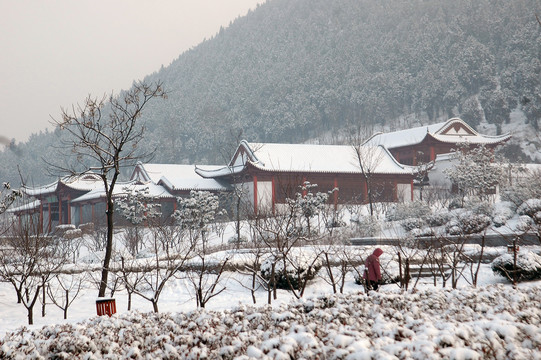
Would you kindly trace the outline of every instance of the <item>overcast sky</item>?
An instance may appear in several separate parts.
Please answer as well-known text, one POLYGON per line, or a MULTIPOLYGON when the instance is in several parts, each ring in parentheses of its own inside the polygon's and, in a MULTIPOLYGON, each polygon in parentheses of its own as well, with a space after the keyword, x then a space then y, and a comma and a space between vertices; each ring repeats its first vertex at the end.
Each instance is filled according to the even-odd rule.
POLYGON ((0 139, 14 139, 25 142, 29 135, 51 127, 50 116, 58 117, 61 108, 80 103, 90 94, 98 96, 128 88, 133 82, 159 69, 161 65, 167 66, 183 52, 217 33, 221 25, 225 27, 238 16, 242 16, 264 0, 47 0, 0 0, 0 139))

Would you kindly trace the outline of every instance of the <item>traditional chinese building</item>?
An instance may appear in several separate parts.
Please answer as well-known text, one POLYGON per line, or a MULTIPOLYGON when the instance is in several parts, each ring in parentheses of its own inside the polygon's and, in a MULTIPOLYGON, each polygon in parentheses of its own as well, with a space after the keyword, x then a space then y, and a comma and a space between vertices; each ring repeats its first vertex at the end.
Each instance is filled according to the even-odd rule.
POLYGON ((511 138, 510 134, 498 136, 490 136, 480 134, 462 120, 458 118, 453 118, 445 122, 387 133, 379 133, 375 134, 364 143, 364 145, 371 146, 381 145, 387 148, 400 164, 415 165, 435 160, 437 155, 450 153, 454 149, 458 149, 461 144, 466 144, 472 146, 478 146, 483 145, 490 148, 493 148, 504 143, 511 138))
POLYGON ((202 166, 197 167, 196 172, 205 178, 223 180, 243 189, 243 194, 250 203, 255 214, 264 209, 274 211, 276 205, 285 203, 286 198, 293 198, 295 193, 300 191, 300 186, 306 182, 318 185, 316 192, 332 192, 329 201, 334 205, 351 203, 360 204, 368 202, 368 192, 372 191, 374 202, 390 202, 403 200, 410 201, 413 197, 413 181, 415 168, 398 163, 383 146, 370 147, 364 146, 356 150, 353 146, 333 145, 283 144, 263 143, 250 143, 242 141, 227 166, 209 168, 202 166), (370 182, 368 182, 364 174, 370 175, 370 182), (364 173, 361 169, 361 161, 364 167, 364 173))

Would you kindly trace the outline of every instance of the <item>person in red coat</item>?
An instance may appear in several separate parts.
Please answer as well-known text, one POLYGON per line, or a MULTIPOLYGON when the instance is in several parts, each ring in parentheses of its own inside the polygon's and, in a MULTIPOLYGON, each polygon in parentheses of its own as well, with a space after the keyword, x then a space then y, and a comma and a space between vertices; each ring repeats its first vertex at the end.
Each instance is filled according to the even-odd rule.
POLYGON ((364 277, 367 283, 367 290, 377 290, 380 282, 382 278, 381 273, 380 266, 379 257, 383 252, 383 250, 379 248, 376 248, 372 255, 368 256, 365 262, 365 268, 364 277))

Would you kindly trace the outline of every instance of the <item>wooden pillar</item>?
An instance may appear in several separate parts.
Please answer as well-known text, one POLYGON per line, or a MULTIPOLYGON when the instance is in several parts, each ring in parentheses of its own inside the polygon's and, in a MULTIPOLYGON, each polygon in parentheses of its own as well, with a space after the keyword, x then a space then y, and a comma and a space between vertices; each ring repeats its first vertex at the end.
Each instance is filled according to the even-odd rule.
POLYGON ((414 181, 412 178, 410 184, 411 197, 411 201, 414 201, 414 181))
POLYGON ((435 155, 435 151, 434 146, 430 146, 430 161, 434 161, 436 157, 435 155))
POLYGON ((45 232, 44 231, 43 225, 44 227, 43 220, 43 206, 42 199, 40 199, 39 217, 39 228, 41 232, 45 232))
POLYGON ((271 178, 272 190, 272 210, 273 216, 275 213, 275 208, 276 198, 275 183, 275 179, 274 174, 271 178))
MULTIPOLYGON (((303 178, 302 185, 301 185, 303 188, 306 182, 306 178, 304 175, 303 178)), ((302 194, 302 195, 304 198, 307 194, 307 190, 303 189, 302 194)))
POLYGON ((337 210, 338 200, 338 180, 336 176, 334 178, 334 209, 337 210))
POLYGON ((58 225, 61 225, 62 223, 62 201, 60 195, 57 196, 58 208, 58 225))
POLYGON ((70 201, 71 199, 70 195, 68 195, 67 200, 67 224, 71 224, 71 205, 70 201))
POLYGON ((50 233, 51 231, 52 222, 51 211, 51 205, 52 204, 48 203, 48 231, 46 232, 50 233))
POLYGON ((258 205, 257 182, 257 175, 254 175, 253 177, 253 181, 254 203, 254 214, 257 214, 258 212, 258 205))

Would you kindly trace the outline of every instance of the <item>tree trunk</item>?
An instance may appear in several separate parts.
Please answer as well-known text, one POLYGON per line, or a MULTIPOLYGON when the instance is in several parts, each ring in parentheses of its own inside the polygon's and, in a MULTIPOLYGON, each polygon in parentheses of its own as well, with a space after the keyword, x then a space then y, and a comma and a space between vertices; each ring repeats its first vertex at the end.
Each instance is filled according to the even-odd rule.
POLYGON ((45 283, 43 283, 42 290, 42 317, 45 317, 46 313, 46 298, 45 287, 45 283))
POLYGON ((27 309, 28 325, 33 325, 33 307, 28 307, 27 309))
POLYGON ((333 275, 331 266, 330 261, 328 255, 328 253, 325 253, 326 267, 333 290, 333 293, 336 294, 337 292, 335 280, 333 275))
POLYGON ((158 304, 157 300, 152 300, 153 309, 155 313, 158 313, 159 312, 158 308, 158 304))
POLYGON ((64 320, 68 319, 67 318, 67 314, 69 305, 69 292, 66 288, 65 293, 65 298, 66 304, 64 308, 63 309, 64 320))
MULTIPOLYGON (((114 225, 113 220, 114 212, 113 210, 114 204, 112 200, 112 193, 108 195, 106 216, 107 220, 107 227, 106 250, 103 265, 100 284, 99 290, 98 297, 104 297, 107 287, 109 270, 109 266, 112 255, 113 243, 113 229, 114 225)), ((113 188, 110 188, 111 193, 113 188)))
POLYGON ((256 298, 255 294, 256 278, 256 273, 254 272, 253 271, 252 278, 251 295, 253 303, 254 304, 256 304, 256 298))

